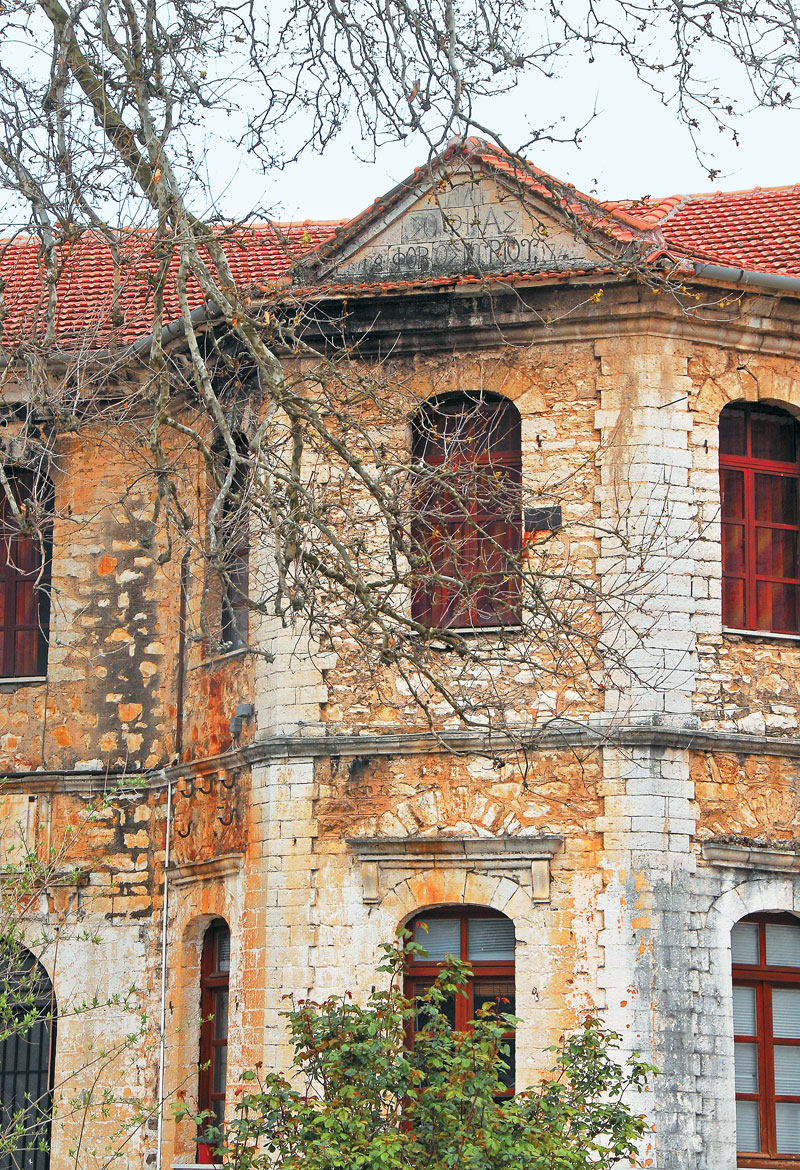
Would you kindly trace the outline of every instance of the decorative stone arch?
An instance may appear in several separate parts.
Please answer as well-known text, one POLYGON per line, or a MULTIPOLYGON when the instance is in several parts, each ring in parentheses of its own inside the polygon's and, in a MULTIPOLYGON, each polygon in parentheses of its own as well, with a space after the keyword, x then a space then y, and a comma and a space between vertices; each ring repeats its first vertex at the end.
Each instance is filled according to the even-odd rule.
POLYGON ((709 927, 715 931, 721 944, 724 935, 728 951, 730 951, 730 932, 734 924, 747 915, 769 911, 796 912, 800 915, 800 877, 774 874, 765 874, 749 877, 719 896, 710 907, 708 914, 709 927))
POLYGON ((536 837, 458 837, 454 836, 391 838, 349 838, 348 844, 361 864, 362 894, 365 904, 380 904, 385 913, 390 897, 398 898, 405 882, 409 895, 426 894, 423 904, 481 902, 505 912, 502 904, 495 905, 486 898, 508 901, 520 889, 530 904, 550 901, 550 860, 561 848, 562 838, 552 835, 536 837), (473 886, 483 891, 482 897, 475 899, 470 896, 473 886))
POLYGON ((701 1002, 698 1024, 699 1033, 714 1035, 716 1099, 714 1113, 703 1136, 703 1159, 698 1166, 718 1170, 736 1170, 733 1022, 731 951, 731 929, 746 915, 771 911, 800 913, 800 878, 778 873, 762 873, 749 876, 718 896, 706 914, 706 937, 709 971, 701 1002))
MULTIPOLYGON (((183 1091, 190 1099, 197 1095, 200 1045, 201 990, 201 966, 203 943, 210 923, 222 918, 231 930, 231 1002, 235 1003, 242 993, 243 962, 241 854, 229 854, 201 861, 176 863, 170 870, 169 892, 170 910, 168 965, 167 1055, 165 1088, 168 1094, 183 1091)), ((196 1127, 189 1121, 174 1122, 167 1111, 165 1118, 164 1165, 193 1165, 196 1160, 196 1127)), ((231 1064, 240 1061, 241 1032, 236 1012, 232 1010, 229 1019, 231 1064)))
POLYGON ((399 879, 381 901, 381 908, 386 916, 395 922, 398 930, 402 929, 409 920, 420 911, 450 905, 454 906, 467 905, 481 906, 499 911, 515 922, 530 918, 535 905, 529 891, 511 878, 478 873, 465 873, 452 870, 433 870, 399 879))
POLYGON ((473 906, 497 910, 513 921, 516 941, 515 969, 520 1023, 517 1034, 518 1087, 532 1083, 549 1065, 548 1045, 557 1043, 560 1028, 555 1027, 564 994, 558 954, 549 941, 552 922, 549 901, 549 864, 562 843, 559 837, 458 838, 458 837, 388 839, 370 838, 351 839, 348 843, 361 867, 364 911, 354 932, 354 953, 370 957, 363 967, 364 979, 374 980, 372 960, 376 943, 395 936, 416 913, 444 906, 473 906))

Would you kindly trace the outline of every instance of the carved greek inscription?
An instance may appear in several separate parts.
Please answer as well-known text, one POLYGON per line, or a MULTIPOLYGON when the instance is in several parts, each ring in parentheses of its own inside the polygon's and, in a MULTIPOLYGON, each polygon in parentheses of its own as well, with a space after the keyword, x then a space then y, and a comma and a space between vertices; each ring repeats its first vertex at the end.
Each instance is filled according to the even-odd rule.
POLYGON ((460 205, 422 207, 407 213, 384 241, 367 247, 352 262, 337 269, 336 277, 363 282, 402 280, 438 275, 558 269, 570 266, 582 252, 582 247, 557 228, 553 237, 544 226, 537 224, 521 206, 512 202, 483 202, 477 198, 466 199, 467 192, 462 190, 460 205))

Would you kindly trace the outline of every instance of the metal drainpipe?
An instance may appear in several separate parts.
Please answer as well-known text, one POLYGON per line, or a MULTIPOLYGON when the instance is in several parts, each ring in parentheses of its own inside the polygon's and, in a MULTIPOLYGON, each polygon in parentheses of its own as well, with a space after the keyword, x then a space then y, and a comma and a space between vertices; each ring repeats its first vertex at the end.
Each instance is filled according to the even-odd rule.
POLYGON ((167 950, 168 900, 168 878, 170 858, 172 798, 172 779, 167 779, 167 813, 165 843, 162 911, 161 961, 160 1033, 159 1048, 158 1097, 157 1103, 158 1111, 157 1147, 156 1170, 162 1170, 162 1154, 164 1111, 164 1096, 166 1029, 167 950))
POLYGON ((701 278, 751 286, 778 294, 782 292, 800 295, 800 278, 792 276, 765 273, 752 270, 695 262, 694 267, 694 274, 701 278))

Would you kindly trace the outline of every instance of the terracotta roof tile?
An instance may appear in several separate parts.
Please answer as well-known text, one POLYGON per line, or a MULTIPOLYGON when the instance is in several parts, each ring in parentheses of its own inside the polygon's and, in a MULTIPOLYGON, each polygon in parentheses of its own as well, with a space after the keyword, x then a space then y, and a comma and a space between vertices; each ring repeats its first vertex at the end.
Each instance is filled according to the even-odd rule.
MULTIPOLYGON (((534 167, 520 171, 506 155, 478 139, 452 145, 438 161, 440 166, 460 150, 470 162, 517 178, 525 187, 546 200, 569 208, 588 225, 624 242, 638 239, 651 244, 650 258, 665 253, 766 273, 800 276, 800 185, 738 192, 607 201, 601 204, 534 167)), ((157 268, 150 232, 133 232, 121 244, 122 263, 115 269, 110 249, 100 236, 88 233, 75 245, 61 252, 56 329, 59 344, 66 349, 106 347, 112 337, 123 344, 147 335, 152 320, 153 278, 157 268)), ((349 222, 318 221, 289 224, 257 225, 235 230, 217 228, 238 285, 265 289, 276 281, 283 284, 294 259, 317 251, 321 260, 361 230, 365 223, 396 203, 429 173, 420 167, 410 177, 349 222)), ((7 344, 43 336, 46 292, 36 240, 22 238, 0 245, 0 280, 5 281, 3 336, 7 344)), ((480 278, 444 277, 357 286, 327 284, 320 295, 366 295, 397 290, 477 283, 480 278)), ((486 278, 495 281, 561 280, 586 276, 585 270, 565 272, 505 275, 486 278)), ((174 287, 166 282, 165 322, 179 317, 174 287)), ((195 284, 189 291, 191 308, 203 304, 202 292, 195 284)))
POLYGON ((800 184, 787 187, 688 197, 667 214, 660 226, 667 243, 673 250, 728 266, 781 275, 800 276, 800 184))
MULTIPOLYGON (((148 232, 133 232, 120 242, 121 264, 115 268, 111 250, 103 237, 88 232, 74 245, 60 249, 56 331, 58 343, 66 348, 107 346, 113 333, 115 341, 124 344, 146 335, 152 323, 154 278, 159 263, 152 250, 153 236, 148 232)), ((221 239, 235 280, 239 286, 268 284, 284 276, 294 259, 331 236, 337 223, 308 221, 294 224, 259 225, 237 230, 235 237, 220 229, 221 239)), ((0 280, 5 282, 3 297, 7 314, 3 323, 3 337, 8 340, 43 337, 47 297, 37 240, 22 237, 0 245, 0 280)), ((165 323, 180 316, 174 283, 165 284, 165 323)), ((191 308, 202 305, 204 297, 197 283, 187 289, 191 308)), ((170 266, 176 272, 178 260, 175 255, 170 266)))

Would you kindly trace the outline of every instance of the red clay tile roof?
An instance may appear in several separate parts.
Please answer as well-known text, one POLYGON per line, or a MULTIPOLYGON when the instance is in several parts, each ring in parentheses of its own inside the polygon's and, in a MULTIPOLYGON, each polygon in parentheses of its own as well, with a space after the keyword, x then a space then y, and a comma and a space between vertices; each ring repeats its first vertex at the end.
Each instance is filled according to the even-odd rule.
MULTIPOLYGON (((518 170, 507 156, 480 140, 471 139, 449 147, 435 164, 441 166, 460 153, 471 164, 518 180, 525 188, 555 206, 565 206, 591 228, 597 228, 621 242, 641 240, 652 256, 664 252, 725 266, 800 277, 800 186, 703 195, 597 202, 532 166, 530 172, 518 170)), ((110 250, 100 235, 86 234, 77 244, 62 252, 56 327, 58 344, 66 349, 106 347, 112 337, 122 345, 147 335, 152 322, 153 276, 158 265, 151 252, 152 236, 144 231, 129 235, 121 246, 122 264, 115 270, 110 250)), ((322 262, 370 221, 383 214, 430 174, 425 166, 349 222, 311 222, 253 226, 235 231, 218 229, 238 286, 265 286, 285 278, 293 261, 304 254, 318 254, 322 262)), ((7 345, 44 335, 45 290, 36 240, 22 238, 0 245, 0 280, 5 282, 3 336, 7 345)), ((360 286, 325 284, 327 294, 388 291, 453 284, 470 278, 440 277, 433 280, 401 281, 360 286)), ((562 279, 587 275, 582 271, 520 274, 519 280, 562 279)), ((166 287, 165 322, 179 317, 175 289, 166 287)), ((202 291, 196 286, 189 290, 191 308, 203 305, 202 291)), ((511 274, 491 279, 515 279, 511 274)))
MULTIPOLYGON (((125 344, 148 334, 153 318, 153 279, 158 263, 152 251, 152 235, 148 232, 135 232, 125 237, 120 246, 121 264, 116 270, 110 248, 100 235, 87 233, 74 245, 60 250, 56 331, 59 344, 68 349, 105 347, 113 334, 115 341, 125 344)), ((234 279, 240 287, 271 283, 284 275, 295 258, 330 237, 339 223, 309 221, 295 224, 258 225, 237 230, 235 238, 219 229, 234 279)), ((3 297, 7 314, 2 326, 5 339, 42 338, 47 297, 37 240, 21 238, 0 245, 0 280, 5 282, 3 297)), ((165 283, 165 323, 181 316, 174 284, 165 283)), ((193 285, 187 289, 191 308, 202 306, 204 298, 199 286, 193 285)), ((170 267, 176 272, 178 261, 176 254, 170 267)))
POLYGON ((704 259, 722 265, 781 275, 800 276, 800 183, 793 186, 690 197, 676 206, 659 224, 669 248, 694 258, 704 259))

